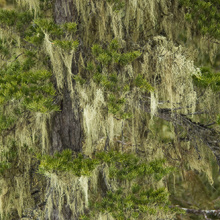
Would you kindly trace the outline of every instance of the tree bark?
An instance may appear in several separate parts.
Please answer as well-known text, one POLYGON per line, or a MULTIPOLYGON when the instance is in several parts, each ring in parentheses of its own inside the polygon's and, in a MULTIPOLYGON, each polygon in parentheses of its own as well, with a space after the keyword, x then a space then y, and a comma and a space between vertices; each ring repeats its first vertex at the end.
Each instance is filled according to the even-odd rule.
MULTIPOLYGON (((77 99, 77 93, 74 101, 71 99, 70 92, 68 88, 67 76, 67 72, 64 72, 64 81, 63 96, 60 104, 61 112, 55 114, 52 119, 51 128, 51 135, 50 133, 51 141, 51 148, 50 153, 52 154, 57 151, 61 151, 68 148, 72 150, 77 152, 81 151, 83 133, 81 123, 81 118, 80 111, 77 99)), ((77 16, 77 11, 73 4, 72 0, 56 0, 54 4, 54 19, 55 23, 60 24, 67 22, 71 22, 75 20, 77 16)), ((72 64, 72 73, 73 75, 77 74, 78 70, 76 63, 78 59, 76 54, 75 60, 72 64)), ((74 87, 74 81, 73 84, 74 87)))
MULTIPOLYGON (((50 124, 50 138, 51 144, 50 149, 50 153, 53 154, 57 151, 61 151, 65 149, 70 149, 76 152, 80 152, 82 148, 82 140, 83 136, 82 125, 82 119, 79 105, 76 92, 73 87, 74 93, 74 101, 71 97, 71 92, 68 87, 67 70, 63 72, 64 76, 64 84, 62 94, 62 99, 60 102, 60 109, 62 110, 54 115, 50 124)), ((55 0, 54 5, 54 20, 58 25, 68 22, 72 22, 76 20, 77 16, 77 11, 73 4, 73 0, 55 0)), ((62 208, 62 213, 58 212, 57 201, 53 201, 53 209, 50 216, 46 216, 45 220, 48 220, 50 217, 50 220, 71 219, 78 219, 78 213, 72 213, 68 205, 64 205, 62 208)), ((78 56, 76 53, 74 59, 72 62, 72 74, 75 75, 78 73, 78 69, 77 64, 78 56)), ((47 187, 47 192, 55 195, 55 197, 58 197, 56 190, 52 189, 52 192, 50 182, 47 187)), ((75 86, 74 81, 71 85, 75 86)))

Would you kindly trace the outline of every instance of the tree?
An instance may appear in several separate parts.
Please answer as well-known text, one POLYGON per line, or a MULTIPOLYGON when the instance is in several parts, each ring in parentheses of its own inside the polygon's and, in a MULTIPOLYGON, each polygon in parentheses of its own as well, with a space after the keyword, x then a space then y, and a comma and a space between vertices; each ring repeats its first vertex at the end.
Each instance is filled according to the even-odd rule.
POLYGON ((218 207, 217 201, 213 204, 218 196, 218 191, 210 191, 211 184, 218 185, 217 167, 220 161, 219 144, 219 75, 213 68, 198 67, 194 64, 209 63, 216 66, 218 31, 218 26, 214 19, 218 19, 218 3, 202 1, 189 2, 185 1, 171 1, 111 0, 98 1, 76 0, 26 0, 14 2, 10 1, 1 2, 0 21, 2 34, 0 40, 0 111, 1 153, 0 168, 1 194, 0 219, 38 218, 43 219, 87 219, 112 217, 116 219, 174 219, 176 215, 181 218, 181 209, 174 207, 178 205, 195 214, 211 214, 215 211, 206 211, 218 207), (206 20, 211 20, 215 26, 208 30, 206 20), (176 180, 181 183, 176 193, 173 185, 176 180), (183 199, 182 193, 188 194, 190 189, 191 195, 190 199, 183 199), (209 17, 206 11, 211 8, 214 14, 209 17), (197 198, 198 191, 203 193, 202 199, 197 198), (184 16, 191 19, 191 24, 184 20, 184 16), (197 57, 195 51, 196 46, 201 55, 197 57), (195 28, 198 15, 199 29, 195 28), (202 210, 191 210, 192 206, 202 210), (207 54, 207 48, 213 48, 207 54), (199 8, 204 14, 197 12, 199 8))

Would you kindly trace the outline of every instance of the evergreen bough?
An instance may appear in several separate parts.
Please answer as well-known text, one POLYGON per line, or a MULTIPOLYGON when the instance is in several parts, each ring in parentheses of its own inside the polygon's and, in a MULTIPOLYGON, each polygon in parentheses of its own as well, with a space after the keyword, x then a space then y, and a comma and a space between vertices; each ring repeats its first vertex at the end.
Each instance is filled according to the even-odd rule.
POLYGON ((91 49, 93 57, 89 62, 88 60, 85 70, 89 73, 84 76, 79 74, 74 77, 76 81, 82 86, 87 83, 89 84, 90 80, 94 81, 98 87, 102 88, 104 92, 107 105, 108 112, 122 119, 127 119, 131 117, 131 113, 124 110, 126 103, 126 97, 135 87, 140 89, 140 91, 144 93, 148 93, 154 91, 154 89, 149 82, 145 79, 143 75, 139 74, 135 77, 127 77, 124 81, 122 78, 123 72, 123 68, 137 59, 141 56, 141 52, 137 51, 122 52, 123 49, 117 39, 113 39, 106 47, 104 47, 98 44, 94 44, 91 49))
MULTIPOLYGON (((11 129, 14 125, 19 117, 23 117, 25 112, 34 112, 49 113, 55 111, 59 111, 59 107, 55 103, 56 91, 51 81, 52 73, 49 57, 42 51, 42 47, 45 36, 47 33, 52 44, 64 51, 74 51, 78 46, 78 41, 73 39, 77 29, 77 25, 73 22, 69 22, 62 25, 56 25, 53 21, 43 18, 43 15, 38 14, 38 19, 34 19, 34 13, 29 11, 25 12, 21 12, 18 10, 4 10, 0 9, 0 23, 2 28, 9 31, 12 34, 8 34, 7 38, 0 38, 0 57, 3 62, 0 72, 0 131, 11 129), (20 36, 20 41, 15 38, 14 34, 20 36)), ((52 1, 40 1, 40 7, 46 7, 45 11, 49 9, 44 5, 52 1)))
POLYGON ((135 155, 130 153, 121 153, 117 151, 101 152, 96 153, 92 159, 87 157, 82 154, 75 154, 70 150, 68 149, 53 155, 39 155, 37 156, 40 161, 39 172, 48 176, 48 173, 55 173, 60 176, 63 173, 70 173, 78 177, 91 175, 94 170, 99 167, 101 169, 107 166, 109 173, 109 181, 114 181, 118 187, 116 190, 108 190, 103 198, 93 193, 91 194, 90 207, 90 213, 87 215, 82 215, 80 219, 90 219, 94 217, 96 213, 102 212, 103 213, 110 213, 114 218, 124 220, 136 218, 142 219, 144 213, 148 213, 150 215, 156 215, 159 210, 163 211, 165 213, 177 212, 177 209, 170 209, 169 194, 165 188, 156 188, 153 186, 165 176, 174 171, 174 168, 165 166, 165 160, 156 160, 148 163, 139 158, 135 155), (129 188, 122 185, 126 182, 129 182, 129 188))
POLYGON ((220 18, 220 14, 219 1, 217 0, 208 0, 210 1, 204 0, 192 0, 194 1, 188 0, 179 0, 181 5, 182 5, 187 8, 185 16, 188 21, 193 23, 200 32, 201 34, 206 35, 210 38, 220 40, 220 26, 219 22, 220 18))

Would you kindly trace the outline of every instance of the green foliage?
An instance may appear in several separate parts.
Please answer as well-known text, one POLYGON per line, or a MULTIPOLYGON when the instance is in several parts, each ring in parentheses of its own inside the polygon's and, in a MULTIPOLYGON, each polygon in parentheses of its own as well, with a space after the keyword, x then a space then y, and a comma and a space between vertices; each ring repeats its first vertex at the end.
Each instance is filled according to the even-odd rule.
POLYGON ((91 203, 91 208, 97 212, 107 213, 111 213, 112 216, 117 219, 127 219, 136 218, 143 219, 144 212, 151 215, 155 215, 159 209, 164 212, 168 212, 172 211, 169 207, 169 195, 167 191, 163 188, 155 189, 150 186, 150 182, 155 183, 169 173, 173 171, 173 168, 167 167, 164 165, 165 161, 163 160, 158 160, 147 163, 139 158, 135 154, 122 153, 115 151, 111 151, 107 153, 101 152, 96 154, 96 158, 107 164, 109 168, 109 176, 114 182, 118 182, 118 189, 115 191, 107 191, 105 197, 101 199, 95 199, 91 203), (123 187, 123 182, 128 180, 130 187, 123 187))
POLYGON ((94 44, 91 49, 92 49, 92 54, 96 57, 100 55, 103 51, 102 47, 100 45, 96 44, 94 44))
POLYGON ((73 22, 66 23, 62 25, 58 25, 53 22, 46 19, 38 19, 33 21, 31 25, 26 29, 25 36, 25 40, 31 43, 40 46, 43 42, 45 33, 49 34, 54 44, 60 47, 65 50, 67 50, 76 49, 78 45, 78 41, 70 39, 72 40, 63 39, 68 35, 69 37, 77 31, 77 24, 73 22))
POLYGON ((125 53, 121 53, 118 51, 120 48, 120 46, 117 40, 115 39, 113 39, 110 43, 107 49, 105 51, 100 45, 94 44, 92 47, 92 52, 96 59, 98 61, 103 65, 108 65, 112 63, 116 63, 121 65, 123 66, 128 64, 132 62, 136 59, 141 55, 141 52, 137 51, 134 51, 125 53))
POLYGON ((210 1, 202 0, 196 0, 192 1, 186 0, 180 0, 180 3, 187 8, 187 12, 185 16, 185 17, 189 22, 193 22, 198 30, 199 30, 201 34, 205 35, 209 35, 211 37, 216 39, 220 39, 220 26, 219 22, 220 16, 219 6, 219 2, 215 0, 208 0, 210 1))
POLYGON ((10 168, 11 168, 11 163, 10 163, 6 161, 2 161, 1 163, 0 161, 0 173, 1 175, 7 170, 10 168))
POLYGON ((63 28, 64 30, 69 32, 70 33, 76 33, 77 29, 77 24, 73 22, 67 22, 69 23, 65 23, 63 26, 63 28))
POLYGON ((117 115, 119 112, 120 117, 121 116, 123 115, 123 111, 121 111, 121 108, 125 102, 125 99, 123 98, 116 98, 114 94, 109 94, 108 97, 108 108, 109 112, 115 115, 117 115))
POLYGON ((17 152, 17 148, 15 142, 13 141, 11 141, 10 145, 9 145, 7 150, 5 150, 1 151, 0 156, 0 175, 4 175, 4 173, 10 169, 11 167, 12 169, 13 164, 16 163, 17 152))
POLYGON ((0 134, 1 132, 1 131, 6 130, 10 128, 14 125, 16 121, 16 117, 12 115, 13 116, 6 115, 1 112, 0 113, 0 134))
POLYGON ((197 86, 201 88, 205 88, 209 87, 211 88, 213 92, 219 92, 220 90, 220 73, 216 73, 212 71, 209 67, 202 67, 201 70, 201 75, 193 75, 194 84, 197 86))
POLYGON ((124 0, 108 0, 106 1, 112 4, 113 4, 113 11, 117 12, 125 7, 125 3, 124 0))
POLYGON ((42 175, 46 172, 70 172, 75 175, 78 176, 86 175, 90 175, 91 173, 99 163, 99 161, 94 159, 95 160, 93 160, 89 158, 86 158, 81 154, 76 155, 78 156, 74 156, 72 151, 68 149, 58 153, 54 154, 54 156, 46 155, 40 156, 42 155, 38 155, 38 159, 40 160, 39 171, 42 175))
POLYGON ((69 50, 76 49, 78 46, 78 41, 76 40, 68 39, 70 40, 64 39, 68 34, 72 34, 76 33, 77 29, 77 24, 74 22, 69 22, 62 25, 58 25, 54 23, 54 22, 47 19, 38 19, 33 21, 32 26, 30 26, 26 33, 26 40, 33 43, 37 43, 41 44, 44 38, 44 33, 46 33, 50 35, 50 37, 55 45, 65 50, 69 50))
MULTIPOLYGON (((63 38, 69 34, 74 34, 77 30, 77 25, 73 22, 69 22, 62 25, 57 25, 52 21, 48 19, 40 18, 35 20, 33 13, 27 11, 21 13, 14 10, 0 10, 0 24, 4 26, 9 27, 14 30, 18 32, 26 41, 39 46, 43 43, 45 33, 49 34, 52 40, 57 40, 57 45, 64 49, 68 49, 71 47, 77 47, 77 41, 73 41, 73 42, 65 40, 61 43, 62 37, 63 38)), ((46 4, 51 4, 51 0, 41 1, 40 4, 42 7, 46 4)), ((0 48, 1 51, 1 45, 0 48)))
MULTIPOLYGON (((56 91, 53 85, 50 81, 52 75, 50 71, 47 70, 51 68, 48 57, 41 58, 46 55, 41 49, 46 33, 49 36, 51 43, 65 51, 75 50, 78 46, 78 41, 74 40, 72 34, 76 33, 77 27, 76 23, 72 22, 66 23, 62 25, 57 25, 51 20, 42 18, 45 16, 39 14, 36 20, 33 12, 21 12, 13 10, 0 10, 0 23, 2 28, 9 29, 17 34, 21 37, 19 42, 12 37, 8 37, 7 40, 3 39, 0 39, 0 48, 1 58, 8 62, 3 63, 0 72, 0 106, 11 106, 11 115, 6 114, 6 111, 2 112, 0 120, 0 130, 2 131, 12 128, 18 117, 17 113, 12 109, 19 107, 24 112, 28 111, 46 113, 54 111, 59 111, 59 107, 54 104, 54 98, 56 94, 56 91)), ((41 0, 40 5, 45 11, 49 9, 52 2, 51 0, 41 0)))
MULTIPOLYGON (((165 160, 157 160, 147 163, 136 156, 137 155, 126 153, 121 153, 116 151, 104 152, 100 152, 95 154, 93 159, 85 157, 80 152, 78 155, 74 154, 71 150, 67 149, 60 153, 56 153, 52 156, 48 155, 39 155, 37 156, 40 161, 39 170, 40 174, 45 174, 48 172, 53 173, 68 172, 79 177, 83 175, 91 175, 91 173, 97 166, 102 167, 108 167, 110 180, 112 180, 120 186, 116 191, 109 190, 103 198, 99 196, 95 197, 94 201, 91 201, 91 216, 97 212, 110 213, 114 218, 118 219, 141 218, 143 213, 156 214, 160 209, 164 212, 173 212, 170 208, 169 195, 165 188, 161 188, 155 189, 152 184, 150 187, 150 182, 155 183, 175 169, 165 166, 165 160), (134 183, 129 188, 121 187, 124 180, 134 183)), ((80 219, 90 219, 88 215, 82 215, 80 219)))
POLYGON ((4 39, 0 39, 0 53, 4 59, 7 59, 8 58, 10 54, 8 48, 9 45, 7 43, 4 39))
POLYGON ((50 10, 53 8, 53 0, 41 0, 39 1, 40 5, 40 9, 44 12, 42 13, 45 13, 45 11, 50 10))
POLYGON ((108 48, 109 48, 110 51, 116 51, 120 49, 121 47, 117 39, 113 39, 110 43, 108 48))
POLYGON ((139 74, 136 78, 135 81, 135 85, 141 89, 145 92, 150 91, 154 91, 154 89, 147 80, 143 78, 143 76, 139 74))
POLYGON ((25 35, 25 41, 32 43, 34 45, 38 46, 42 45, 44 38, 44 34, 40 27, 38 27, 34 22, 27 30, 26 28, 25 35))
POLYGON ((59 47, 64 50, 76 50, 79 44, 77 40, 75 41, 59 40, 55 40, 54 42, 54 46, 55 45, 59 47))
POLYGON ((134 61, 136 59, 141 55, 141 52, 137 51, 133 51, 131 52, 125 53, 120 56, 116 62, 117 62, 122 65, 125 65, 129 63, 134 61))
POLYGON ((90 220, 90 218, 86 215, 82 215, 78 218, 81 220, 90 220))
POLYGON ((56 93, 52 83, 48 82, 49 78, 51 77, 51 73, 45 70, 31 71, 30 70, 35 64, 34 60, 29 57, 21 64, 18 60, 0 71, 0 104, 4 105, 9 102, 17 100, 20 101, 21 105, 29 110, 34 111, 39 111, 44 113, 46 112, 55 111, 59 110, 57 106, 53 104, 53 98, 56 93))
POLYGON ((108 91, 114 92, 115 91, 119 91, 120 89, 119 85, 118 84, 119 80, 117 74, 115 73, 113 73, 107 76, 103 76, 101 82, 102 86, 108 91))
POLYGON ((87 65, 86 70, 90 72, 93 72, 95 70, 95 66, 92 62, 88 62, 87 65))
MULTIPOLYGON (((127 119, 131 117, 130 113, 125 111, 124 108, 126 104, 126 100, 125 97, 127 93, 129 93, 134 85, 137 87, 140 87, 142 92, 146 92, 153 91, 153 87, 144 78, 139 75, 135 78, 126 78, 123 82, 120 74, 123 70, 123 67, 134 61, 136 59, 141 56, 141 52, 137 51, 133 51, 124 53, 123 54, 121 46, 117 39, 114 39, 104 48, 97 44, 94 44, 91 49, 94 59, 88 62, 85 69, 91 74, 86 74, 89 76, 88 81, 92 79, 96 84, 104 90, 105 96, 107 103, 108 112, 113 114, 120 118, 127 119), (106 70, 108 71, 106 74, 106 70)), ((78 76, 74 79, 82 85, 86 83, 81 76, 78 76)))
POLYGON ((168 168, 164 166, 165 160, 159 160, 153 161, 149 163, 142 161, 136 156, 132 154, 124 153, 116 152, 118 151, 102 152, 96 153, 94 159, 86 158, 82 154, 74 155, 71 150, 68 149, 61 152, 62 153, 56 152, 53 156, 49 155, 37 155, 37 157, 40 161, 39 172, 43 174, 46 172, 58 172, 56 171, 65 172, 70 172, 77 176, 85 175, 89 175, 97 166, 105 163, 109 166, 110 178, 116 178, 119 180, 128 180, 130 181, 139 177, 147 176, 151 176, 158 181, 166 175, 175 169, 168 167, 168 168))
POLYGON ((82 85, 86 83, 86 80, 79 76, 80 75, 76 75, 75 74, 74 79, 78 84, 79 82, 81 86, 82 85))
POLYGON ((151 176, 156 180, 158 181, 163 177, 172 171, 173 171, 173 168, 168 168, 164 167, 165 160, 159 160, 153 161, 149 163, 142 161, 136 156, 132 154, 122 153, 115 151, 111 151, 107 153, 103 152, 97 153, 96 158, 101 161, 108 164, 109 168, 109 172, 110 178, 116 178, 119 180, 129 180, 129 181, 145 176, 151 176))
POLYGON ((52 39, 60 38, 63 34, 64 36, 64 30, 59 26, 53 22, 46 19, 36 19, 38 20, 33 20, 31 25, 26 29, 25 34, 25 40, 35 45, 39 45, 38 46, 42 45, 44 38, 45 33, 49 34, 52 39))
POLYGON ((95 57, 97 61, 98 61, 103 65, 108 65, 112 63, 116 63, 122 65, 126 65, 132 62, 136 59, 141 55, 141 52, 137 51, 133 51, 125 53, 121 53, 119 52, 120 46, 119 41, 118 43, 117 39, 113 39, 109 44, 107 49, 103 49, 100 45, 96 44, 95 43, 92 47, 92 53, 95 57))
POLYGON ((24 12, 20 13, 14 10, 2 10, 1 8, 0 13, 0 24, 5 26, 14 27, 16 31, 21 32, 29 25, 33 18, 33 14, 27 11, 28 12, 24 12))
MULTIPOLYGON (((160 188, 156 190, 152 188, 143 191, 143 186, 140 186, 140 189, 134 193, 132 190, 126 190, 125 188, 121 188, 115 191, 116 192, 107 191, 106 196, 99 202, 91 204, 91 207, 96 210, 104 213, 108 212, 116 219, 126 220, 131 218, 136 219, 143 219, 144 212, 150 215, 154 215, 158 213, 158 209, 166 213, 172 211, 169 207, 170 203, 168 197, 169 199, 169 194, 164 188, 160 188)), ((137 185, 133 185, 131 188, 135 187, 137 185)))
POLYGON ((54 23, 54 22, 47 19, 39 19, 35 20, 33 24, 36 25, 44 31, 53 36, 55 35, 56 36, 60 36, 64 34, 64 32, 62 28, 58 25, 54 23))
POLYGON ((216 121, 219 126, 220 124, 220 114, 219 116, 218 114, 217 119, 216 121))

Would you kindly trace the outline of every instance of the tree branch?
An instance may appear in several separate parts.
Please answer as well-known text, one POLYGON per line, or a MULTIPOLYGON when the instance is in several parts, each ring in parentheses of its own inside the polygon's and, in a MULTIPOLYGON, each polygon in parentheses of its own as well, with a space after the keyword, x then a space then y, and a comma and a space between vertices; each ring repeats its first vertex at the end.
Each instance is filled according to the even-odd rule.
MULTIPOLYGON (((175 126, 177 126, 177 125, 182 127, 186 130, 190 140, 194 142, 196 147, 197 145, 197 141, 195 140, 200 140, 201 142, 207 146, 208 146, 215 156, 218 164, 220 168, 220 133, 214 129, 209 127, 211 125, 204 125, 200 123, 194 122, 184 114, 180 113, 177 113, 177 112, 167 108, 161 109, 163 108, 158 108, 157 112, 154 116, 163 119, 170 122, 175 126), (215 142, 212 141, 215 140, 215 142)), ((142 105, 143 110, 146 112, 150 113, 151 111, 150 106, 148 105, 142 105)))
POLYGON ((188 213, 198 215, 204 215, 206 219, 208 219, 206 215, 213 215, 217 217, 220 217, 220 210, 200 210, 185 208, 179 208, 187 212, 188 213))

